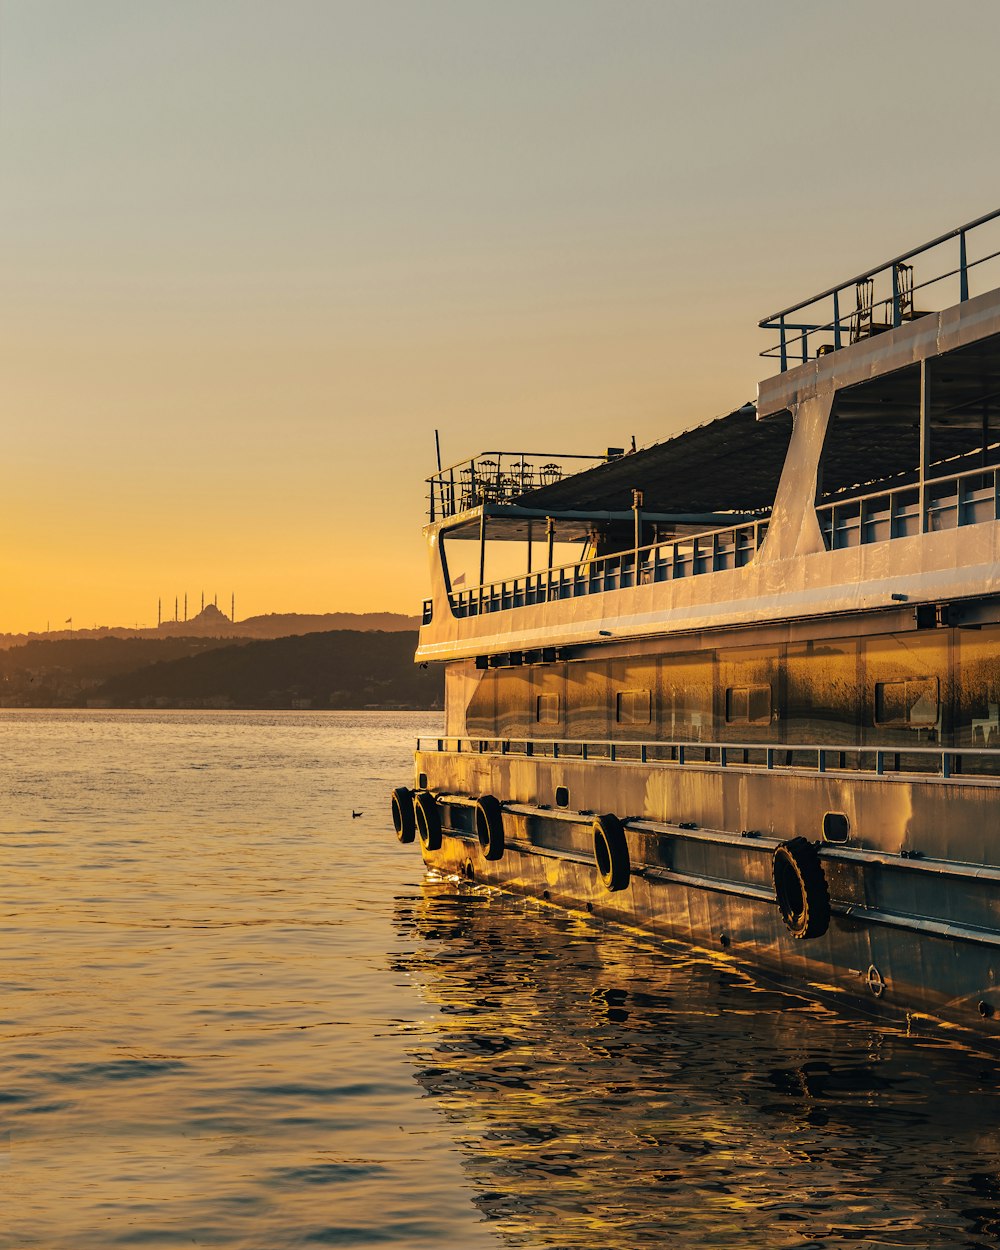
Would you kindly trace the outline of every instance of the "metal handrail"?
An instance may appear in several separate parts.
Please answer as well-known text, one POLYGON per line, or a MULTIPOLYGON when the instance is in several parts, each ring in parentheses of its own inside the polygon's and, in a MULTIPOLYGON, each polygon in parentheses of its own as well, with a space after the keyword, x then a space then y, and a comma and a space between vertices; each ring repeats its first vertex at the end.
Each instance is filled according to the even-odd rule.
POLYGON ((658 542, 495 581, 450 593, 450 602, 459 615, 477 615, 510 607, 562 598, 718 571, 731 565, 718 562, 731 559, 733 568, 745 567, 761 547, 770 517, 765 516, 757 520, 663 540, 658 542), (720 550, 718 539, 732 534, 732 544, 720 550), (619 578, 619 586, 610 587, 603 584, 613 577, 619 578), (700 561, 712 567, 698 568, 700 561))
MULTIPOLYGON (((495 581, 448 593, 452 608, 458 616, 480 615, 527 605, 718 571, 718 537, 733 534, 733 545, 724 551, 735 569, 747 566, 761 547, 770 517, 763 517, 757 521, 707 531, 643 546, 495 581), (739 547, 739 535, 752 533, 753 541, 739 547), (698 549, 712 539, 712 550, 698 549), (617 577, 616 586, 605 584, 617 577)), ((830 547, 834 547, 837 515, 856 514, 862 528, 858 546, 910 535, 904 522, 915 518, 916 532, 927 530, 927 517, 942 510, 931 501, 942 488, 955 486, 958 492, 956 508, 969 503, 961 498, 961 485, 976 478, 991 477, 994 485, 993 517, 967 519, 960 514, 955 519, 958 526, 1000 519, 1000 466, 988 465, 923 480, 924 499, 920 500, 920 482, 914 481, 826 501, 815 506, 818 520, 830 547), (865 517, 866 504, 885 500, 888 506, 888 517, 865 517), (869 536, 863 526, 880 519, 889 521, 890 533, 869 536), (896 511, 895 506, 905 495, 917 513, 896 511)))
POLYGON ((839 305, 839 295, 884 273, 892 273, 893 292, 890 297, 873 302, 868 310, 872 314, 876 308, 885 308, 891 315, 893 328, 902 324, 902 294, 898 281, 899 268, 908 261, 954 239, 959 240, 959 262, 957 266, 911 287, 910 295, 949 278, 959 276, 959 303, 969 300, 969 271, 1000 256, 1000 249, 970 262, 967 252, 967 235, 977 228, 1000 217, 999 208, 894 257, 847 280, 762 319, 758 324, 760 328, 779 332, 779 343, 760 353, 761 357, 780 358, 782 372, 786 371, 791 348, 800 343, 802 363, 809 359, 808 338, 813 333, 834 332, 833 351, 842 348, 841 331, 845 324, 849 327, 858 310, 841 315, 839 305), (788 322, 788 316, 833 297, 833 315, 831 319, 815 323, 788 322))
POLYGON ((637 763, 670 767, 705 767, 775 771, 805 770, 823 774, 831 772, 864 773, 880 777, 900 775, 947 779, 963 774, 962 759, 972 757, 997 763, 997 776, 974 773, 977 782, 1000 784, 1000 748, 935 747, 871 745, 707 742, 687 740, 664 740, 642 741, 479 737, 470 735, 418 736, 416 749, 423 752, 539 756, 543 757, 637 763), (925 771, 901 768, 901 758, 916 755, 938 763, 936 768, 925 771), (831 768, 828 756, 841 756, 840 764, 831 768), (857 757, 857 765, 849 768, 845 761, 848 756, 857 757), (759 764, 748 759, 751 752, 764 757, 759 764), (864 767, 864 756, 873 757, 872 766, 864 767), (802 757, 814 756, 812 763, 802 757))
POLYGON ((924 480, 921 500, 921 482, 915 481, 858 495, 829 500, 817 506, 817 518, 831 548, 836 546, 837 516, 856 517, 860 530, 859 545, 910 535, 898 522, 914 520, 920 532, 926 532, 928 516, 940 514, 942 506, 933 501, 942 498, 944 489, 953 488, 955 493, 956 527, 1000 519, 1000 501, 998 495, 998 465, 987 465, 924 480), (968 507, 970 501, 963 497, 962 486, 976 477, 991 479, 993 494, 992 516, 968 518, 962 515, 963 505, 968 507), (867 537, 864 527, 877 521, 889 522, 890 534, 867 537), (875 518, 866 507, 877 501, 885 501, 886 508, 875 518), (906 502, 916 511, 902 512, 895 507, 904 496, 909 496, 906 502))
POLYGON ((583 453, 511 451, 484 450, 472 457, 465 457, 458 461, 443 467, 426 480, 429 482, 443 475, 467 466, 479 460, 495 457, 499 459, 503 457, 520 459, 523 455, 525 460, 531 459, 568 460, 582 460, 603 461, 607 459, 606 453, 592 454, 583 453))
POLYGON ((428 516, 431 521, 447 518, 483 502, 515 499, 528 491, 552 483, 534 479, 546 469, 555 469, 559 474, 552 481, 560 480, 564 476, 563 465, 566 461, 583 462, 589 468, 618 458, 619 448, 601 454, 594 454, 511 451, 485 451, 440 469, 425 480, 428 486, 428 516), (487 472, 481 472, 484 465, 490 466, 487 472), (536 462, 545 461, 536 469, 536 462))

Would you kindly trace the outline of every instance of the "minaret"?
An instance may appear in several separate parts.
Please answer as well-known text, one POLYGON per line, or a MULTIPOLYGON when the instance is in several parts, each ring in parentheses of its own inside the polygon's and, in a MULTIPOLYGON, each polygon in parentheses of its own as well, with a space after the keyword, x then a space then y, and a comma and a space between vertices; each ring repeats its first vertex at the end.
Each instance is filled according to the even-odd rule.
POLYGON ((188 597, 187 592, 185 592, 184 599, 184 621, 186 622, 188 618, 188 597))
POLYGON ((205 605, 204 596, 204 590, 201 593, 201 611, 203 614, 205 605))
POLYGON ((158 622, 157 626, 159 629, 162 624, 162 598, 158 598, 158 622))
POLYGON ((231 596, 231 620, 235 623, 235 597, 234 592, 231 596))

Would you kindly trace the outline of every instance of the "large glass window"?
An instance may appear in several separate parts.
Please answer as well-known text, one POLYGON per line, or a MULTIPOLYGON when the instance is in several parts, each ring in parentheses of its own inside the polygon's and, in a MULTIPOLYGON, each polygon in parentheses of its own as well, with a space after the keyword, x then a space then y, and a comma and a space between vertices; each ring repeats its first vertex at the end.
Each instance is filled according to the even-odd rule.
POLYGON ((937 725, 940 713, 939 679, 927 677, 886 682, 877 682, 875 686, 875 724, 883 726, 909 726, 915 728, 925 728, 937 725))
POLYGON ((757 725, 770 723, 772 710, 771 705, 771 685, 732 686, 726 689, 725 716, 727 724, 757 725))
POLYGON ((863 733, 866 744, 909 747, 936 745, 945 742, 949 728, 950 674, 950 630, 943 629, 889 635, 863 640, 865 675, 865 707, 863 733))
POLYGON ((641 690, 627 690, 618 692, 617 699, 617 722, 622 725, 651 725, 651 692, 647 689, 641 690))

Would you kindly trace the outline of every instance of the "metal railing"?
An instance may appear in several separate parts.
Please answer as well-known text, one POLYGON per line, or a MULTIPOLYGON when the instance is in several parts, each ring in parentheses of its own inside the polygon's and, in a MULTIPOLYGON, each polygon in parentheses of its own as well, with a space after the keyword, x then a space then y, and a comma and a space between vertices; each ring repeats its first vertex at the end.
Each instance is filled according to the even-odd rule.
MULTIPOLYGON (((748 565, 762 545, 768 526, 768 518, 746 524, 697 534, 461 590, 449 592, 454 616, 471 617, 521 607, 689 577, 748 565)), ((994 465, 917 483, 907 484, 817 506, 817 517, 828 550, 835 550, 992 521, 1000 520, 1000 475, 994 465)), ((430 623, 432 604, 424 601, 423 622, 430 623)))
POLYGON ((617 458, 624 453, 624 449, 612 448, 602 455, 578 455, 561 453, 485 452, 440 470, 428 479, 428 514, 431 521, 440 520, 487 503, 512 503, 531 491, 552 485, 570 475, 617 458))
POLYGON ((756 771, 866 774, 875 777, 908 776, 949 778, 971 776, 978 780, 1000 782, 1000 749, 966 747, 868 746, 697 742, 502 738, 459 736, 418 737, 418 752, 535 757, 539 758, 723 769, 750 769, 756 771))
POLYGON ((709 572, 740 568, 749 563, 760 548, 767 531, 768 519, 668 540, 458 591, 451 590, 450 599, 454 615, 461 617, 475 616, 512 608, 684 578, 709 572))
POLYGON ((1000 248, 969 260, 968 238, 975 230, 1000 217, 997 209, 850 279, 761 320, 758 327, 778 333, 778 342, 759 354, 764 358, 779 358, 781 371, 811 358, 810 335, 832 333, 832 342, 823 342, 815 354, 838 350, 845 345, 897 327, 932 310, 917 310, 914 295, 951 278, 958 278, 958 300, 949 299, 947 303, 964 302, 970 298, 969 276, 972 270, 1000 256, 1000 248), (908 261, 950 241, 956 241, 958 246, 957 264, 919 283, 915 283, 913 268, 908 261), (789 320, 796 314, 827 303, 830 313, 819 320, 789 320), (891 294, 876 300, 873 286, 880 277, 890 283, 891 294), (842 312, 841 297, 846 294, 854 299, 855 307, 847 312, 842 312))
POLYGON ((820 525, 828 550, 840 549, 928 532, 933 532, 1000 519, 1000 502, 996 467, 985 467, 927 481, 922 486, 914 483, 821 505, 816 509, 820 525), (924 496, 921 504, 921 488, 924 496))

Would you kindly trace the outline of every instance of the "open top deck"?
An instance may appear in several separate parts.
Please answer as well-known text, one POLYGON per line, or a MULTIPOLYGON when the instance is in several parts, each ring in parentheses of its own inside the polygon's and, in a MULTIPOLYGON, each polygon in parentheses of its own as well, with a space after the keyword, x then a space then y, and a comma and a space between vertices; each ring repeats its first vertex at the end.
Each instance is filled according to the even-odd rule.
POLYGON ((956 228, 767 317, 758 322, 760 328, 776 333, 778 340, 760 354, 764 357, 778 360, 781 373, 795 365, 889 331, 956 302, 968 301, 973 281, 986 279, 980 290, 996 284, 996 272, 981 268, 1000 258, 1000 208, 956 228))

